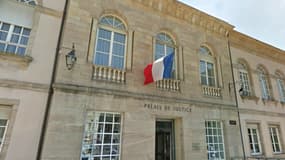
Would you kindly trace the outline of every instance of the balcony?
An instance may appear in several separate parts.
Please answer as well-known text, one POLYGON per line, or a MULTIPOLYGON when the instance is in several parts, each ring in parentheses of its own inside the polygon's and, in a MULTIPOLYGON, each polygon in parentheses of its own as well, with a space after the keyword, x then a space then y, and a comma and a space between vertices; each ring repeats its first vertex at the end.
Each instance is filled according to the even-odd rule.
POLYGON ((208 86, 203 85, 202 87, 202 91, 204 95, 208 96, 217 97, 221 97, 221 88, 214 87, 208 86))
POLYGON ((92 79, 108 81, 118 83, 125 83, 126 81, 126 71, 113 68, 107 66, 103 66, 93 65, 93 75, 92 79))
POLYGON ((176 91, 180 91, 180 80, 170 79, 162 79, 164 80, 160 80, 156 82, 156 87, 164 90, 176 91))

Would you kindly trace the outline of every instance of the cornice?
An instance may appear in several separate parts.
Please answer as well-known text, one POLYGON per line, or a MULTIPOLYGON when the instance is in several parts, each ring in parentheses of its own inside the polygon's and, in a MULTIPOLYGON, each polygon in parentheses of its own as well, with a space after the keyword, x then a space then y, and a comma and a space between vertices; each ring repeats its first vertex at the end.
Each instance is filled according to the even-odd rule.
POLYGON ((234 26, 226 22, 215 17, 209 15, 192 7, 185 4, 176 0, 130 0, 136 3, 152 9, 163 14, 165 14, 176 18, 185 21, 189 23, 206 29, 211 32, 216 33, 225 37, 226 37, 228 32, 231 30, 233 30, 234 26))
POLYGON ((260 41, 249 36, 234 30, 233 30, 229 32, 229 38, 231 45, 237 48, 242 50, 246 50, 249 53, 258 56, 266 58, 269 58, 274 61, 279 63, 284 64, 285 62, 285 51, 280 49, 273 46, 260 41))
POLYGON ((31 82, 27 82, 14 80, 2 79, 0 79, 0 87, 11 88, 16 89, 20 89, 36 91, 41 92, 48 92, 49 86, 50 85, 44 84, 35 83, 31 82))
POLYGON ((103 94, 110 95, 119 96, 127 98, 127 97, 132 98, 146 100, 155 101, 159 101, 173 103, 179 103, 195 105, 199 107, 204 107, 214 109, 219 109, 236 111, 237 113, 237 109, 235 105, 233 104, 220 103, 216 103, 191 99, 180 98, 168 96, 163 96, 151 94, 149 94, 134 92, 119 90, 104 88, 95 87, 80 85, 81 84, 61 83, 57 83, 53 85, 54 90, 56 91, 74 94, 90 95, 97 94, 103 94))
POLYGON ((243 114, 259 115, 269 116, 274 117, 283 117, 281 118, 285 117, 285 113, 273 112, 266 111, 262 111, 251 109, 249 109, 239 108, 240 113, 243 114))

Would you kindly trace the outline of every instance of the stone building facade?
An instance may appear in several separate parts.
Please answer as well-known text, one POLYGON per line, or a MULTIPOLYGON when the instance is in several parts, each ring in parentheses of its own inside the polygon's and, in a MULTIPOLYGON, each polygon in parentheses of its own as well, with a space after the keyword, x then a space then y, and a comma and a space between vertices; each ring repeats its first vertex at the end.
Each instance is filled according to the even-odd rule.
POLYGON ((246 153, 246 157, 264 157, 276 159, 281 158, 285 159, 284 148, 284 142, 285 122, 284 115, 285 111, 284 108, 285 92, 284 88, 285 58, 285 52, 281 50, 240 33, 233 31, 230 34, 231 50, 233 61, 235 79, 237 91, 238 104, 239 108, 244 146, 246 153), (241 87, 242 91, 238 92, 241 87))
POLYGON ((45 0, 1 0, 0 3, 0 153, 0 160, 35 160, 37 154, 47 100, 53 67, 59 33, 61 24, 64 1, 60 0, 55 1, 45 0))
POLYGON ((63 160, 67 159, 96 160, 135 160, 160 160, 164 159, 171 160, 233 159, 243 156, 242 143, 239 126, 238 110, 233 92, 229 90, 228 84, 233 83, 229 51, 228 34, 233 30, 233 26, 227 23, 175 0, 69 0, 66 20, 65 21, 56 77, 53 96, 50 108, 45 139, 41 160, 63 160), (170 79, 158 81, 148 85, 144 85, 144 68, 155 60, 170 53, 174 53, 174 66, 170 79), (72 69, 68 70, 65 60, 68 49, 74 43, 77 60, 72 69))

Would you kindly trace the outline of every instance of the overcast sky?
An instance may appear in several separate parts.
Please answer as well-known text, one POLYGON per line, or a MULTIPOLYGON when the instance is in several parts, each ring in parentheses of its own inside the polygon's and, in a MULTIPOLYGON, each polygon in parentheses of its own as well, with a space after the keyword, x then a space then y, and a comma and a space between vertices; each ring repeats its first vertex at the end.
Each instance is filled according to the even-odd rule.
POLYGON ((244 33, 254 38, 274 46, 283 50, 285 50, 285 0, 179 0, 193 7, 203 11, 211 15, 221 19, 229 23, 234 26, 237 31, 244 33))

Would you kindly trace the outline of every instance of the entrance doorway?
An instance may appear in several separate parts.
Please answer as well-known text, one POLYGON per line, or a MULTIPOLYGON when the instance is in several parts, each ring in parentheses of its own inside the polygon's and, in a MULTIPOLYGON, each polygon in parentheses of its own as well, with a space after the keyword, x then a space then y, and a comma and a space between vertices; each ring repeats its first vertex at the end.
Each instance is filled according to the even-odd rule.
POLYGON ((156 121, 156 125, 155 150, 155 160, 175 160, 174 157, 175 156, 174 151, 175 146, 174 137, 174 129, 173 120, 158 120, 156 121))

